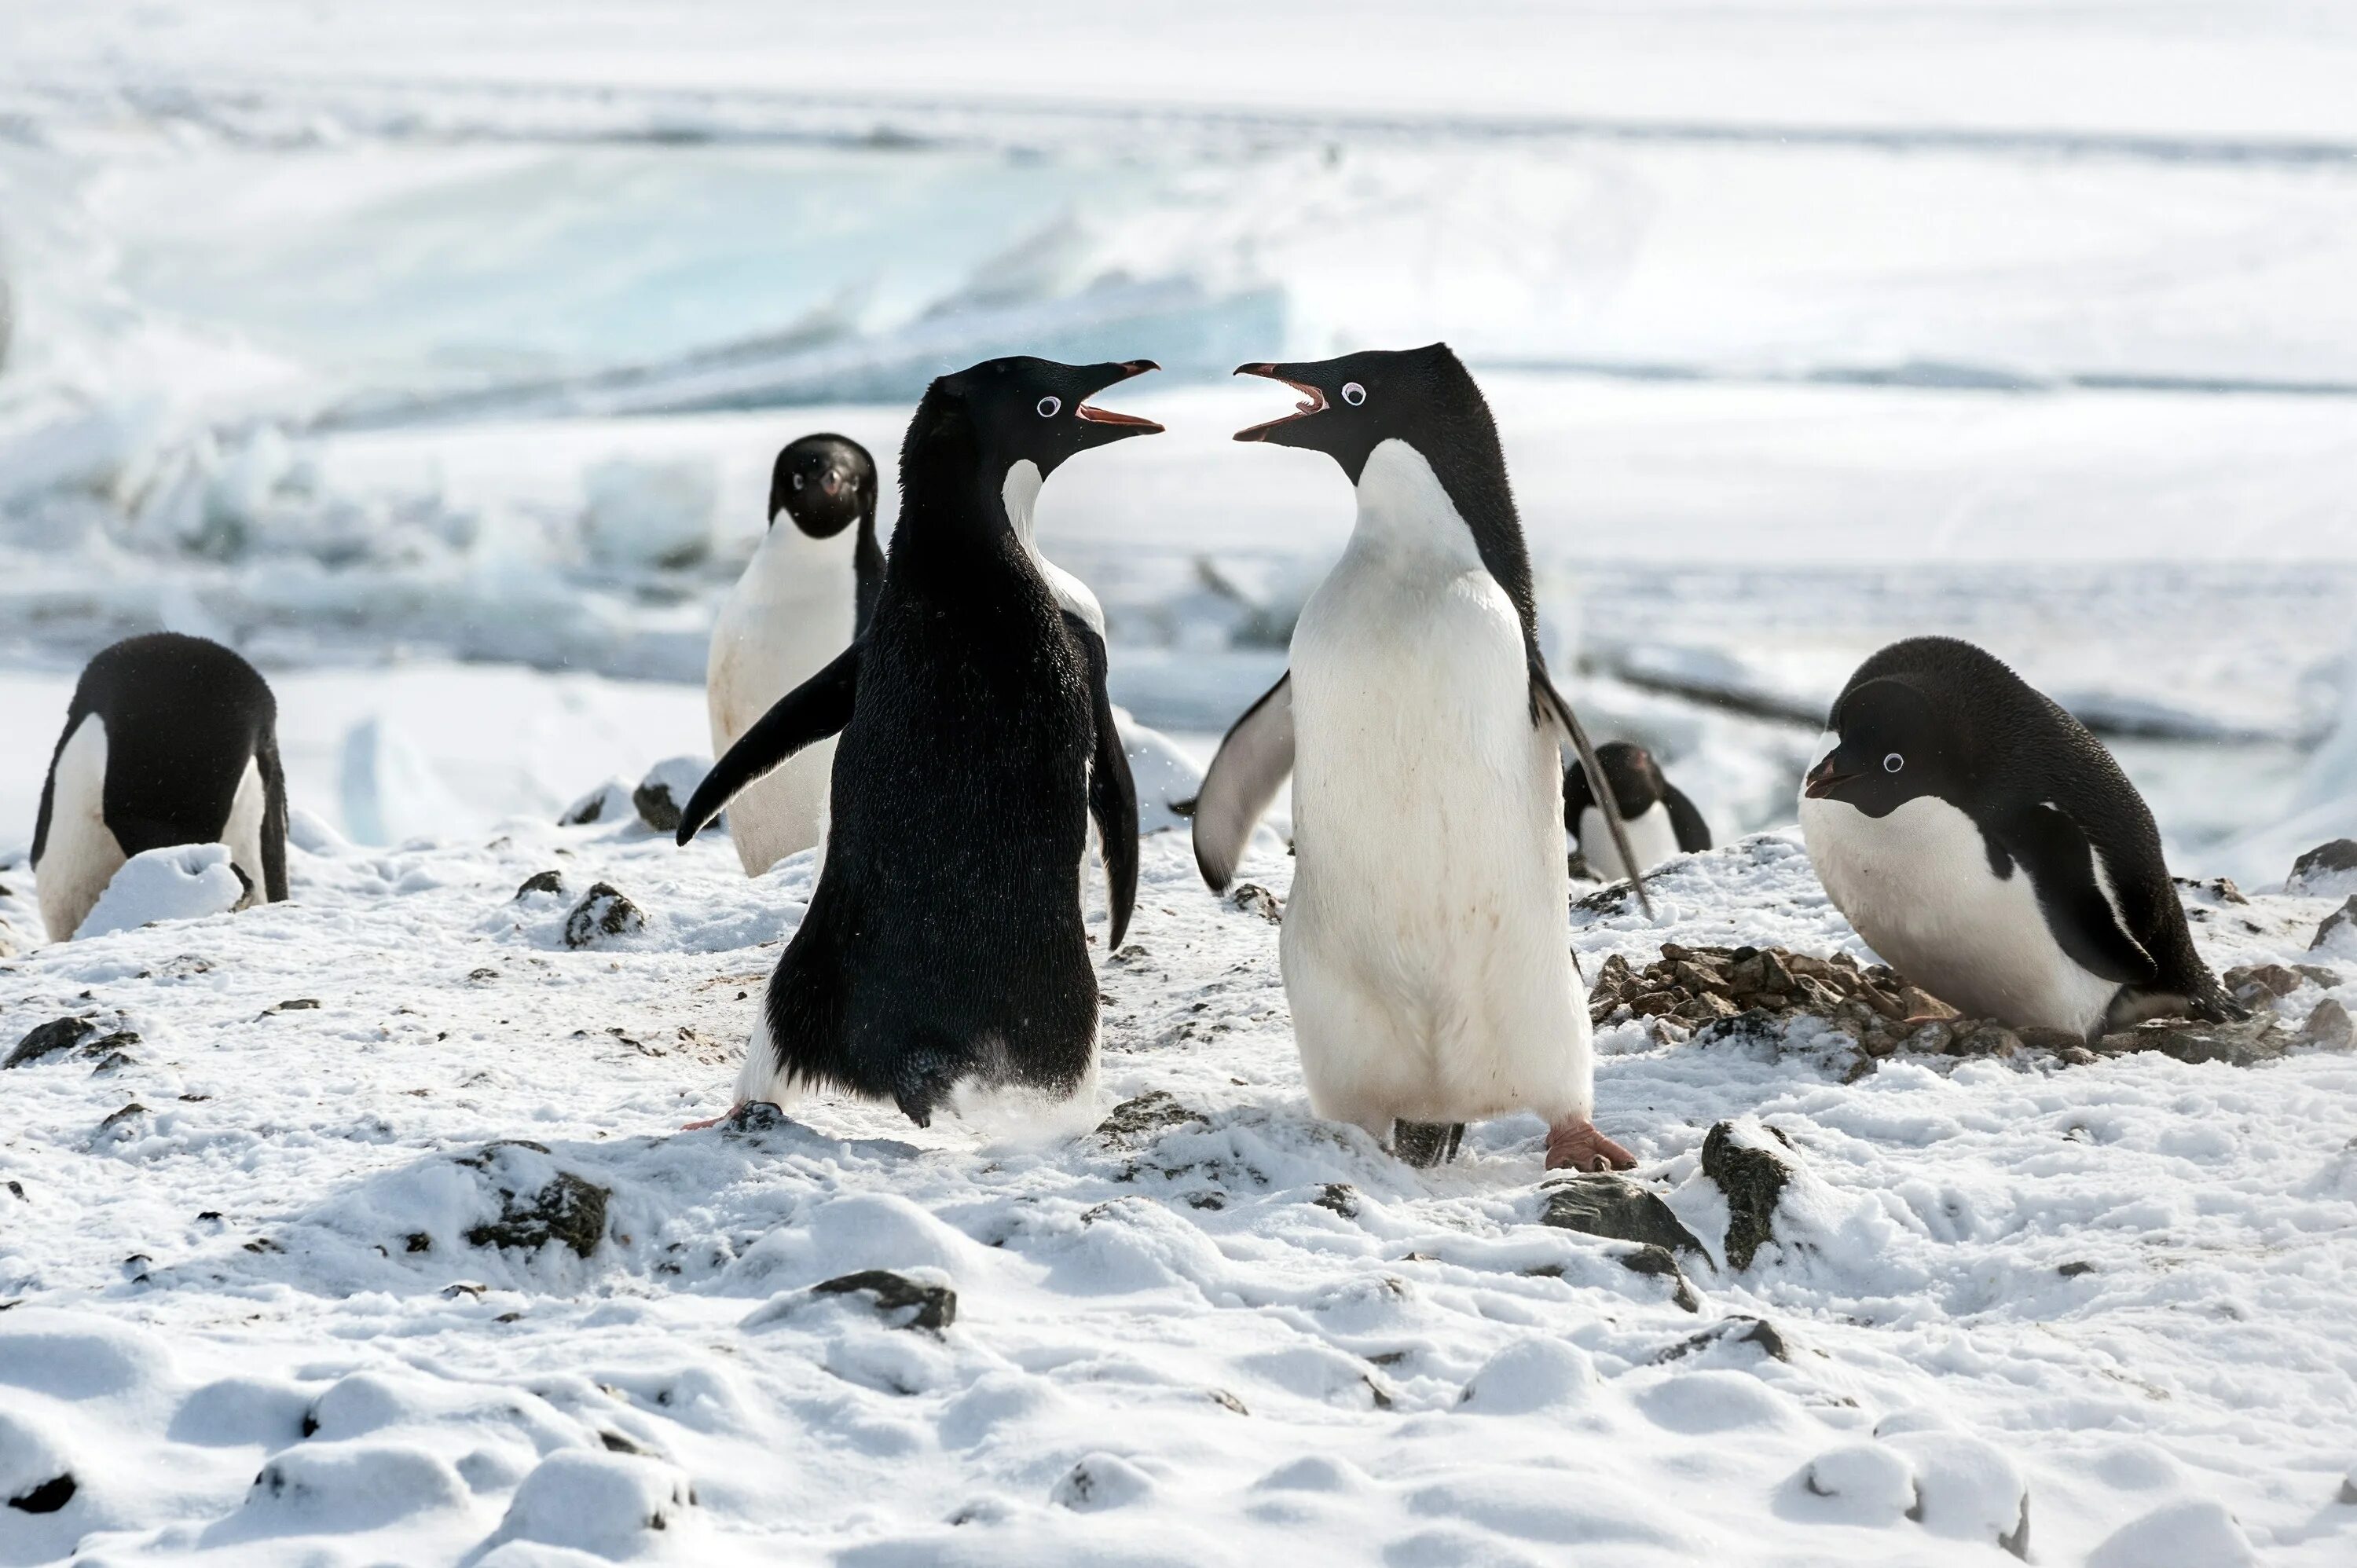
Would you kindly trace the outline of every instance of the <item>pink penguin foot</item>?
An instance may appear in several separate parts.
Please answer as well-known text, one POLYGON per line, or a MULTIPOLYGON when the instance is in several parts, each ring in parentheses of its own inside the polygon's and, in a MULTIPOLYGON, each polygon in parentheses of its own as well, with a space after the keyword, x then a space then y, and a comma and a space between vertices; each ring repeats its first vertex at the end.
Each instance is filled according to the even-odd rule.
POLYGON ((1568 1119, 1551 1127, 1547 1135, 1545 1169, 1569 1169, 1589 1173, 1632 1168, 1637 1163, 1633 1154, 1600 1132, 1587 1119, 1568 1119))
POLYGON ((683 1125, 681 1132, 708 1129, 726 1122, 737 1114, 747 1102, 739 1101, 721 1115, 712 1118, 691 1122, 683 1125))

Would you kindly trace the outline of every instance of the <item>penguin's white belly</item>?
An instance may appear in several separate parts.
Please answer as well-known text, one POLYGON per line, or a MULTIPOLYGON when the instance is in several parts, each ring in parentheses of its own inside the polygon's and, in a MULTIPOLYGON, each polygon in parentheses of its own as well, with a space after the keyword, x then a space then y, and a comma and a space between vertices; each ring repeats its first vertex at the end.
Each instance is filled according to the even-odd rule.
POLYGON ((220 840, 231 849, 232 863, 245 876, 250 885, 249 904, 265 903, 268 899, 268 885, 264 866, 262 847, 266 793, 256 760, 248 758, 220 840))
MULTIPOLYGON (((1650 870, 1681 853, 1666 803, 1657 801, 1639 817, 1624 822, 1631 851, 1641 869, 1650 870)), ((1582 808, 1578 827, 1579 845, 1591 868, 1606 881, 1624 879, 1633 875, 1621 861, 1604 816, 1594 805, 1582 808)))
POLYGON ((2017 865, 2006 879, 1992 874, 1982 832, 1965 813, 1934 796, 1908 800, 1880 820, 1841 801, 1802 798, 1799 813, 1812 862, 1830 897, 1878 955, 1916 984, 1971 1016, 1993 1017, 2013 1025, 2088 1033, 2099 1025, 2120 986, 2083 969, 2065 953, 2050 933, 2026 868, 2017 865))
POLYGON ((33 865, 44 925, 51 941, 70 940, 127 858, 103 817, 103 790, 109 751, 104 724, 94 712, 84 716, 56 758, 51 779, 51 812, 42 854, 33 865))
POLYGON ((1280 939, 1283 969, 1312 1107, 1385 1135, 1394 1118, 1453 1122, 1528 1108, 1551 1120, 1589 1111, 1585 994, 1570 961, 1558 741, 1532 722, 1524 648, 1512 603, 1480 567, 1352 550, 1306 607, 1292 647, 1297 874, 1280 939))
MULTIPOLYGON (((776 523, 725 603, 716 625, 707 669, 707 703, 716 758, 724 753, 781 698, 840 655, 854 635, 856 587, 849 531, 832 541, 812 541, 785 521, 776 523)), ((819 843, 823 836, 834 741, 831 737, 810 746, 738 793, 726 808, 730 833, 747 875, 758 876, 779 860, 819 843)))

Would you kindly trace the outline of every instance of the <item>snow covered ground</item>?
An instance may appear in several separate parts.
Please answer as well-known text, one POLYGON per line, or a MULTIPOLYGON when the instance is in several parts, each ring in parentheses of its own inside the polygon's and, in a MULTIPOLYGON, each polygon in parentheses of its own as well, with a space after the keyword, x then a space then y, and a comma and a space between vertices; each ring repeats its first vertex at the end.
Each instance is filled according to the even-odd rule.
MULTIPOLYGON (((1149 839, 1134 947, 1107 962, 1106 1093, 1072 1128, 937 1126, 831 1103, 772 1128, 675 1134, 718 1108, 763 975, 807 888, 800 862, 748 885, 724 845, 550 824, 583 789, 708 747, 698 680, 714 603, 752 547, 776 447, 831 427, 889 454, 925 378, 996 351, 1160 360, 1121 400, 1171 428, 1062 470, 1042 500, 1045 546, 1106 603, 1116 700, 1197 756, 1277 671, 1293 616, 1349 530, 1349 494, 1322 458, 1226 441, 1274 408, 1231 364, 1447 338, 1472 360, 1497 409, 1537 565, 1546 646, 1597 730, 1649 743, 1727 837, 1772 831, 1670 878, 1660 923, 1582 916, 1581 953, 1649 961, 1662 940, 1855 946, 1780 829, 1824 703, 1873 647, 1921 630, 1973 637, 2100 727, 2154 805, 2177 871, 2276 888, 2297 851, 2357 831, 2357 12, 2302 3, 1785 0, 1121 6, 786 5, 0 3, 0 921, 37 932, 24 846, 74 671, 107 640, 162 625, 232 641, 273 679, 300 835, 295 903, 0 957, 0 1057, 38 1025, 89 1014, 88 1050, 0 1072, 1 1494, 76 1475, 59 1512, 0 1509, 0 1563, 96 1562, 1246 1562, 1317 1541, 1338 1562, 1998 1562, 2027 1491, 2035 1563, 2342 1563, 2357 1553, 2357 1389, 2352 1058, 2300 1054, 2265 1067, 1900 1060, 1857 1082, 1820 1044, 1669 1046, 1605 1036, 1604 1115, 1710 1253, 1684 1262, 1697 1311, 1606 1246, 1543 1223, 1535 1124, 1479 1128, 1462 1163, 1421 1176, 1307 1116, 1266 920, 1202 892, 1174 834, 1149 839), (1800 1152, 1780 1248, 1728 1269, 1705 1133, 1756 1115, 1800 1152), (953 1323, 891 1327, 939 1307, 808 1288, 872 1266, 955 1290, 953 1323), (644 929, 574 950, 564 927, 601 879, 636 902, 644 929)), ((2329 960, 2305 948, 2330 900, 2265 895, 2202 922, 2212 961, 2329 960)))
MULTIPOLYGON (((299 821, 291 904, 47 947, 0 966, 0 1044, 61 1018, 88 1018, 83 1042, 0 1078, 0 1479, 13 1491, 73 1475, 62 1509, 0 1516, 0 1562, 215 1563, 1251 1563, 1311 1541, 1333 1563, 1997 1563, 2027 1512, 2029 1561, 2104 1564, 2342 1563, 2357 1543, 2347 1248, 2357 1229, 2356 1060, 2327 1052, 2244 1069, 2143 1056, 2087 1065, 1899 1058, 1846 1084, 1851 1054, 1817 1038, 1662 1046, 1631 1025, 1602 1035, 1598 1113, 1701 1243, 1676 1281, 1628 1267, 1631 1248, 1546 1225, 1535 1119, 1476 1126, 1458 1164, 1419 1174, 1306 1111, 1267 918, 1202 890, 1180 834, 1150 836, 1132 944, 1106 961, 1103 1091, 1064 1127, 905 1122, 891 1111, 823 1101, 737 1130, 677 1131, 720 1108, 764 978, 809 889, 807 855, 749 883, 714 838, 680 852, 634 824, 565 830, 531 818, 483 836, 364 850, 299 821), (1781 1132, 1799 1164, 1767 1249, 1742 1269, 1725 1257, 1729 1203, 1698 1167, 1705 1133, 1722 1120, 1781 1132), (643 924, 568 947, 572 912, 603 882, 628 897, 643 924), (915 1281, 906 1298, 813 1289, 867 1269, 915 1281)), ((1857 950, 1790 837, 1767 836, 1682 865, 1659 883, 1660 918, 1582 914, 1582 960, 1650 961, 1663 939, 1857 950)), ((2320 960, 2357 981, 2357 949, 2305 950, 2330 899, 2264 897, 2198 923, 2212 962, 2320 960)), ((1282 898, 1290 865, 1264 851, 1245 874, 1282 898)), ((31 893, 21 867, 2 871, 14 918, 31 893)), ((2295 1022, 2325 994, 2310 982, 2281 1004, 2295 1022)))

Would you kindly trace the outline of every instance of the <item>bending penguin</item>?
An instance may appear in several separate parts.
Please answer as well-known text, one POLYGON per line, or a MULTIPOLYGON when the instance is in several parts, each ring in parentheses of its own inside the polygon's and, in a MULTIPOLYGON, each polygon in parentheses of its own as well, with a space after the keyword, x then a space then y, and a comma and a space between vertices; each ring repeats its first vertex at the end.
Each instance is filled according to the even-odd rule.
POLYGON ((1628 742, 1608 742, 1596 750, 1625 830, 1627 843, 1636 857, 1633 866, 1622 860, 1582 768, 1566 768, 1564 778, 1565 822, 1590 871, 1606 881, 1624 880, 1641 870, 1650 870, 1679 854, 1710 849, 1713 842, 1706 823, 1690 800, 1668 780, 1648 749, 1628 742))
POLYGON ((131 638, 104 649, 88 663, 78 682, 39 800, 31 855, 44 924, 52 941, 71 938, 126 859, 149 850, 191 843, 223 843, 242 879, 270 902, 286 899, 287 799, 276 746, 274 698, 264 678, 240 655, 210 640, 168 632, 131 638))
POLYGON ((1065 604, 1017 520, 1047 477, 1075 454, 1162 426, 1085 402, 1106 386, 1156 368, 1148 361, 1077 367, 1013 357, 934 381, 911 420, 901 455, 902 503, 867 633, 774 706, 718 763, 687 805, 678 832, 683 844, 744 786, 819 740, 838 734, 826 853, 808 908, 770 983, 736 1097, 786 1104, 813 1087, 891 1101, 920 1126, 962 1090, 1014 1088, 1060 1099, 1093 1081, 1098 993, 1080 900, 1090 818, 1101 836, 1112 910, 1107 951, 1122 942, 1135 895, 1137 850, 1135 795, 1107 696, 1104 641, 1085 618, 1065 604))
MULTIPOLYGON (((707 667, 707 703, 715 756, 725 754, 782 697, 825 667, 865 630, 880 588, 885 561, 875 534, 878 475, 866 449, 844 436, 817 433, 782 447, 773 466, 767 534, 720 608, 712 637, 707 667)), ((747 788, 730 808, 728 831, 747 875, 758 876, 779 860, 818 843, 823 836, 833 741, 821 741, 747 788)))
MULTIPOLYGON (((1239 371, 1286 381, 1304 396, 1298 412, 1236 436, 1329 453, 1357 488, 1357 524, 1339 564, 1304 606, 1286 674, 1224 737, 1194 808, 1198 866, 1215 891, 1229 885, 1252 828, 1292 773, 1296 875, 1279 941, 1283 973, 1313 1111, 1361 1125, 1417 1164, 1440 1158, 1469 1120, 1530 1109, 1548 1122, 1548 1166, 1628 1167, 1633 1156, 1595 1128, 1586 992, 1571 961, 1560 755, 1568 739, 1594 780, 1602 769, 1539 653, 1531 570, 1494 424, 1477 384, 1445 344, 1408 351, 1360 353, 1319 363, 1244 365, 1239 371)), ((1632 863, 1618 817, 1608 825, 1632 863)))
POLYGON ((1900 641, 1876 653, 1856 671, 1836 701, 1822 752, 1804 779, 1798 810, 1811 859, 1829 896, 1876 952, 1920 986, 1968 1015, 2092 1036, 2167 1013, 2186 1013, 2212 1021, 2241 1015, 2196 951, 2147 804, 2103 746, 2079 722, 1979 647, 1936 636, 1900 641))

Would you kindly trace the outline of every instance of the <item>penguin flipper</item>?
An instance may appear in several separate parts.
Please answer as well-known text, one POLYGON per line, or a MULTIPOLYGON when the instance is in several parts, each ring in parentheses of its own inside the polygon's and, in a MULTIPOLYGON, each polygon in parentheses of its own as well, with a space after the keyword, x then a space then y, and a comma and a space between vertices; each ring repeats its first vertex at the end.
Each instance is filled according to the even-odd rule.
POLYGON ((1214 893, 1228 887, 1254 830, 1294 766, 1296 737, 1288 671, 1230 728, 1212 761, 1192 810, 1192 842, 1200 875, 1214 893))
POLYGON ((836 659, 783 697, 735 744, 698 785, 682 813, 675 843, 687 844, 743 789, 784 763, 799 751, 844 729, 853 714, 861 644, 856 641, 836 659))
POLYGON ((288 830, 288 810, 285 783, 274 725, 264 736, 255 751, 255 764, 265 793, 260 840, 264 899, 268 902, 285 901, 289 895, 285 856, 288 830))
POLYGON ((1134 780, 1113 714, 1107 687, 1108 660, 1103 640, 1080 614, 1067 608, 1063 617, 1082 649, 1089 667, 1092 718, 1095 736, 1090 776, 1090 809, 1098 827, 1107 883, 1110 925, 1107 951, 1119 950, 1134 908, 1138 873, 1138 813, 1134 780))
POLYGON ((1631 880, 1644 913, 1650 918, 1654 911, 1615 797, 1590 741, 1567 702, 1555 687, 1545 669, 1534 653, 1528 664, 1534 718, 1543 718, 1550 712, 1572 746, 1588 781, 1589 791, 1608 826, 1621 865, 1631 869, 1631 880))
POLYGON ((2019 862, 2029 877, 2050 935, 2072 961, 2100 978, 2136 987, 2149 984, 2158 976, 2158 964, 2146 944, 2126 929, 2122 912, 2105 887, 2097 849, 2075 822, 2055 805, 2039 804, 2012 815, 1993 836, 2003 851, 2019 862))
POLYGON ((1690 800, 1673 784, 1667 784, 1663 798, 1668 811, 1677 843, 1683 853, 1691 853, 1710 849, 1713 845, 1710 831, 1706 822, 1690 800))

